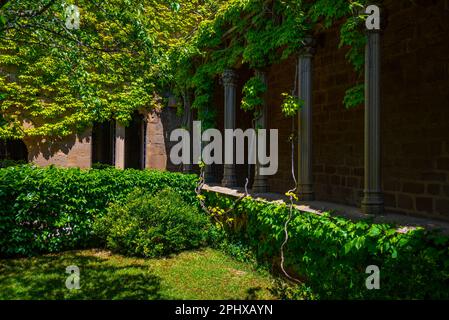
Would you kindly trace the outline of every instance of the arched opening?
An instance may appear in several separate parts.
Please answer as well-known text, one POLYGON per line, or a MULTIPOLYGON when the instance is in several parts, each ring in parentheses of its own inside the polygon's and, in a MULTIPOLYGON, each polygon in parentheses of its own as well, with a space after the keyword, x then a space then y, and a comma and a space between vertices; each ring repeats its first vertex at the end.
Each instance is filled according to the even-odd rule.
POLYGON ((143 115, 135 112, 131 121, 125 130, 125 168, 140 169, 144 169, 145 165, 145 134, 146 126, 143 115))
POLYGON ((100 164, 109 165, 113 166, 115 163, 115 121, 109 121, 107 122, 99 123, 95 123, 92 130, 92 165, 94 166, 100 164))
POLYGON ((19 161, 28 162, 28 151, 25 143, 21 140, 15 139, 17 140, 0 140, 0 160, 4 160, 19 161))

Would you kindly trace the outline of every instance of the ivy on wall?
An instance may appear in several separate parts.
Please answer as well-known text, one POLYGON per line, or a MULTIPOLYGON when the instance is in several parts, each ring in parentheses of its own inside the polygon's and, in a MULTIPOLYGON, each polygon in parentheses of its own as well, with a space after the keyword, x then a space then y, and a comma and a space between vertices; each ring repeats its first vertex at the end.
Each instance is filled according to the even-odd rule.
POLYGON ((182 47, 181 43, 192 34, 200 21, 210 18, 218 8, 219 1, 188 0, 178 3, 167 0, 144 0, 140 1, 124 0, 5 0, 0 5, 0 138, 20 138, 36 136, 54 136, 61 137, 85 130, 95 122, 102 122, 113 118, 126 125, 136 109, 150 109, 159 104, 172 79, 168 51, 174 47, 182 47), (68 14, 65 9, 70 5, 76 5, 79 11, 79 28, 67 28, 68 14))
MULTIPOLYGON (((338 24, 340 28, 340 47, 347 50, 347 58, 360 75, 363 69, 365 40, 362 9, 368 0, 227 0, 146 0, 136 3, 129 0, 90 1, 84 0, 8 0, 0 5, 0 138, 22 138, 30 136, 65 136, 82 131, 94 123, 114 119, 126 124, 135 110, 154 107, 165 92, 172 91, 180 97, 193 96, 192 108, 196 109, 204 129, 214 125, 216 111, 212 104, 217 77, 226 69, 245 63, 252 69, 262 69, 298 53, 304 45, 304 40, 310 35, 338 24), (68 30, 65 26, 65 7, 75 3, 79 7, 81 19, 79 30, 68 30)), ((257 112, 267 88, 254 76, 244 85, 242 106, 244 110, 257 112)), ((355 87, 348 90, 344 102, 347 107, 357 106, 363 99, 363 85, 355 82, 355 87)))
MULTIPOLYGON (((213 20, 203 21, 194 37, 186 45, 185 50, 181 51, 174 57, 175 82, 178 86, 192 90, 196 96, 192 106, 198 110, 200 120, 214 123, 210 116, 206 120, 201 116, 211 107, 214 81, 225 69, 241 64, 245 64, 254 69, 261 69, 296 54, 304 47, 305 39, 312 34, 329 28, 340 22, 340 42, 339 47, 347 49, 346 57, 360 76, 364 66, 364 57, 365 35, 363 25, 365 18, 363 11, 366 1, 338 0, 320 0, 312 1, 290 0, 279 1, 247 0, 233 0, 222 6, 213 20)), ((257 109, 263 102, 262 96, 268 88, 256 77, 251 77, 243 87, 243 97, 241 107, 245 111, 257 109)), ((358 106, 364 99, 363 84, 355 83, 353 88, 349 88, 343 101, 346 107, 358 106)), ((285 94, 284 106, 292 103, 295 97, 285 94)))

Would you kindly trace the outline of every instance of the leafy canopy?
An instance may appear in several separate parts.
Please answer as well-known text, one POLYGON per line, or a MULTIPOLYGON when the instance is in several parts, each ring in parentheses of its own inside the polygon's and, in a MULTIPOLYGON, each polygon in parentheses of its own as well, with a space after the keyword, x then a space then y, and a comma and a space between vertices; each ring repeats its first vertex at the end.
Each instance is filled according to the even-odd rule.
POLYGON ((163 91, 170 79, 169 51, 190 36, 200 21, 209 16, 216 10, 215 2, 201 0, 185 1, 178 3, 161 0, 109 0, 105 1, 93 0, 66 1, 62 0, 3 0, 0 9, 0 105, 1 111, 0 138, 17 138, 49 135, 64 136, 84 129, 93 123, 113 118, 126 124, 135 109, 150 108, 161 101, 157 93, 163 91), (67 9, 70 4, 76 4, 80 13, 80 28, 74 29, 66 27, 67 9))
MULTIPOLYGON (((124 0, 1 0, 0 7, 0 138, 21 138, 29 136, 65 136, 77 131, 82 131, 93 123, 114 119, 126 124, 135 110, 159 106, 165 93, 170 89, 183 99, 194 96, 192 105, 206 128, 214 124, 215 116, 212 100, 215 82, 224 69, 245 63, 252 69, 260 69, 296 54, 302 49, 308 36, 337 24, 341 25, 340 46, 347 48, 347 57, 359 74, 363 68, 363 49, 365 41, 362 25, 364 18, 360 13, 366 1, 342 0, 233 0, 229 1, 219 0, 142 0, 138 1, 124 0), (80 29, 71 29, 66 26, 68 5, 76 4, 80 11, 80 29)), ((267 89, 256 76, 245 83, 242 108, 256 111, 262 102, 261 97, 267 89)), ((357 106, 363 99, 363 86, 360 82, 349 88, 344 101, 347 107, 357 106)), ((294 96, 285 95, 284 106, 296 100, 294 96)))
MULTIPOLYGON (((352 64, 356 72, 361 76, 364 64, 363 50, 365 43, 363 24, 365 17, 361 12, 367 1, 341 0, 317 0, 313 1, 293 0, 232 0, 221 6, 214 19, 203 21, 194 37, 187 44, 187 48, 177 55, 177 67, 173 68, 176 73, 176 84, 184 90, 191 90, 195 97, 192 107, 197 109, 199 118, 209 125, 213 125, 214 115, 211 109, 213 88, 217 78, 225 69, 244 64, 253 69, 262 69, 301 51, 307 43, 310 36, 338 24, 340 25, 340 47, 347 50, 347 58, 352 64)), ((242 107, 245 111, 254 110, 256 115, 263 101, 261 97, 267 89, 257 78, 253 77, 244 85, 242 107)), ((354 88, 349 88, 344 102, 347 107, 358 106, 363 97, 363 85, 357 84, 354 88)), ((296 98, 285 92, 284 106, 291 105, 296 98)), ((300 103, 295 103, 296 110, 300 103)))

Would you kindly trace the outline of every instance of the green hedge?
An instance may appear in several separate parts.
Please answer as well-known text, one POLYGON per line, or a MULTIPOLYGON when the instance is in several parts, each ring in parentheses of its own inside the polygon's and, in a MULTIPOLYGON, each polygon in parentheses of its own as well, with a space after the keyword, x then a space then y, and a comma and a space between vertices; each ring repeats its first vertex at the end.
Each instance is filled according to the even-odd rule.
MULTIPOLYGON (((431 233, 421 229, 400 233, 395 226, 371 223, 367 221, 353 222, 343 218, 299 212, 295 210, 293 219, 289 226, 290 239, 285 255, 288 269, 303 279, 315 296, 324 299, 402 299, 449 298, 449 238, 436 233, 431 233), (368 275, 364 272, 369 265, 377 265, 380 269, 380 290, 367 290, 365 284, 368 275)), ((92 170, 41 168, 27 165, 0 169, 0 256, 28 255, 97 246, 99 242, 92 229, 94 219, 105 214, 109 203, 124 201, 130 192, 139 187, 152 195, 168 186, 178 193, 190 205, 198 205, 194 189, 197 180, 196 176, 154 171, 120 170, 110 169, 92 170)), ((258 202, 250 198, 240 202, 232 214, 232 225, 227 228, 229 238, 237 238, 238 242, 251 248, 260 262, 278 264, 281 244, 283 240, 283 226, 288 215, 287 205, 258 202)), ((207 192, 208 205, 225 209, 230 207, 235 200, 207 192)))
MULTIPOLYGON (((395 226, 382 224, 374 224, 367 221, 354 222, 347 219, 301 212, 295 210, 288 230, 290 236, 285 255, 287 268, 306 282, 304 283, 321 299, 449 299, 449 239, 441 234, 427 232, 421 228, 401 234, 395 226), (380 290, 366 290, 366 280, 369 275, 365 273, 368 265, 377 265, 380 269, 380 290)), ((285 205, 260 202, 248 198, 241 201, 232 213, 234 225, 226 227, 238 240, 251 248, 260 262, 279 265, 280 248, 284 238, 284 225, 289 213, 289 208, 285 205)), ((230 207, 235 199, 226 198, 213 193, 207 193, 208 206, 225 209, 230 207)))
POLYGON ((95 217, 106 212, 108 203, 124 200, 130 192, 137 188, 145 190, 152 194, 165 188, 170 187, 181 195, 184 201, 190 204, 196 204, 196 196, 194 189, 197 178, 193 175, 187 175, 155 171, 119 170, 112 169, 98 170, 61 169, 52 167, 40 168, 27 165, 0 169, 0 256, 29 255, 46 252, 56 252, 69 249, 77 249, 91 246, 96 244, 96 239, 92 231, 92 224, 95 217))
POLYGON ((182 198, 179 193, 167 188, 155 194, 150 194, 140 189, 131 192, 124 203, 118 202, 110 205, 106 214, 96 220, 93 227, 95 234, 103 240, 107 248, 126 255, 152 258, 166 256, 186 250, 195 249, 207 244, 212 225, 207 217, 197 206, 188 204, 182 198))

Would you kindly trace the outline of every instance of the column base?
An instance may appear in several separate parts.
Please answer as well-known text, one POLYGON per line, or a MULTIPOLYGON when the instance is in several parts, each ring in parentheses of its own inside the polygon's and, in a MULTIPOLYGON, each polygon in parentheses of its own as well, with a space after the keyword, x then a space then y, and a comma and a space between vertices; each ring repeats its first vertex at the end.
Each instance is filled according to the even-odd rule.
POLYGON ((207 184, 214 184, 218 183, 216 176, 214 174, 213 169, 211 165, 206 165, 205 169, 205 173, 204 177, 206 185, 207 184))
POLYGON ((313 190, 312 185, 299 185, 297 194, 300 201, 314 201, 315 199, 315 194, 313 190))
POLYGON ((188 174, 194 173, 193 172, 193 168, 191 164, 184 164, 183 167, 183 173, 188 174))
POLYGON ((269 188, 268 183, 266 177, 262 177, 258 176, 260 177, 255 177, 255 179, 253 185, 251 189, 251 192, 256 193, 267 193, 269 192, 269 188))
POLYGON ((379 215, 384 213, 384 200, 383 195, 382 193, 374 192, 365 192, 365 194, 361 204, 361 208, 363 212, 363 213, 373 215, 379 215))
POLYGON ((237 181, 235 171, 235 166, 233 165, 225 165, 224 168, 224 175, 223 179, 221 183, 223 187, 233 188, 237 187, 237 181))

